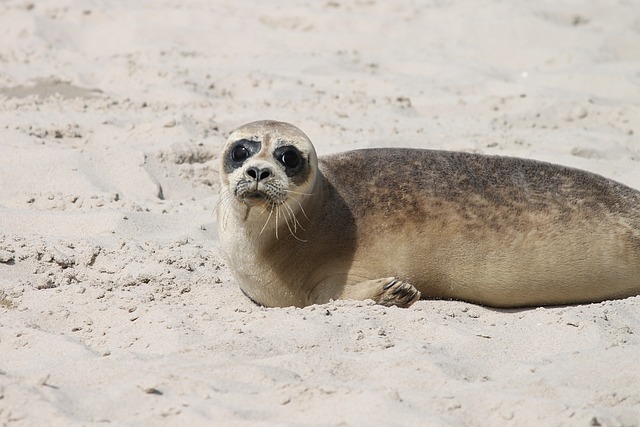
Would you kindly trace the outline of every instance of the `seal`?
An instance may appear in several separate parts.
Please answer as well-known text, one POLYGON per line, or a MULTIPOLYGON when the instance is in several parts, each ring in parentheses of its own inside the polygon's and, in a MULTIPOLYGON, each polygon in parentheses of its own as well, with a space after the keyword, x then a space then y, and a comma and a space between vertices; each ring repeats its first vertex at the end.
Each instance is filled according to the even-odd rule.
POLYGON ((640 293, 640 192, 593 173, 533 160, 457 152, 394 148, 356 150, 318 158, 310 139, 294 125, 273 121, 258 121, 243 126, 232 132, 222 152, 220 172, 221 186, 217 216, 220 243, 231 269, 245 295, 263 306, 304 306, 339 299, 371 299, 380 304, 407 307, 420 298, 461 300, 494 307, 516 307, 584 303, 627 297, 640 293))

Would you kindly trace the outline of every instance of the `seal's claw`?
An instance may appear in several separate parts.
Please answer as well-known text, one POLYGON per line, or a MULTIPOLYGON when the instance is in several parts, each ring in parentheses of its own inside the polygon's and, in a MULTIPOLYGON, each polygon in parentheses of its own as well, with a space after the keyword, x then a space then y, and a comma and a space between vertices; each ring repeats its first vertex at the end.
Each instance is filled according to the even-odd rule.
POLYGON ((390 288, 398 282, 398 279, 396 278, 392 278, 392 280, 387 284, 383 287, 383 290, 386 290, 390 288))
POLYGON ((388 283, 385 284, 382 288, 382 292, 376 302, 381 305, 390 306, 407 307, 411 305, 420 298, 421 294, 413 285, 403 282, 396 278, 390 278, 388 283))

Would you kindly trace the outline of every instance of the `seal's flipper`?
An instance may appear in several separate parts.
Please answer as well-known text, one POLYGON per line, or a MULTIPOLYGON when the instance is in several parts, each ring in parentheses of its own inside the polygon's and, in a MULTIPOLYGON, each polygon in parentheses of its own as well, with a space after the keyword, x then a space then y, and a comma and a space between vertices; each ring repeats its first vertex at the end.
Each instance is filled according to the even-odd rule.
POLYGON ((408 307, 421 298, 421 294, 413 285, 404 282, 395 277, 384 278, 369 280, 346 286, 341 294, 338 298, 343 299, 354 299, 359 300, 372 299, 378 304, 388 306, 408 307))

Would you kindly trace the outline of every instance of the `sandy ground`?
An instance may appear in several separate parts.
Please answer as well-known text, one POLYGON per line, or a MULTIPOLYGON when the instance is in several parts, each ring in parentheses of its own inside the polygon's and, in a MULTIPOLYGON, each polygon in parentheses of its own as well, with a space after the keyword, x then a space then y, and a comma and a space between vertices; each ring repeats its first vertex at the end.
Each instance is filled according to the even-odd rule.
POLYGON ((405 310, 349 301, 298 309, 268 309, 255 306, 241 294, 220 254, 213 210, 217 202, 219 150, 230 130, 246 122, 271 117, 301 126, 322 154, 361 147, 400 146, 449 149, 535 158, 588 169, 640 189, 640 2, 624 0, 565 1, 411 0, 243 1, 193 1, 0 0, 0 425, 121 425, 462 426, 637 426, 640 422, 640 297, 588 305, 504 311, 454 301, 421 301, 405 310))

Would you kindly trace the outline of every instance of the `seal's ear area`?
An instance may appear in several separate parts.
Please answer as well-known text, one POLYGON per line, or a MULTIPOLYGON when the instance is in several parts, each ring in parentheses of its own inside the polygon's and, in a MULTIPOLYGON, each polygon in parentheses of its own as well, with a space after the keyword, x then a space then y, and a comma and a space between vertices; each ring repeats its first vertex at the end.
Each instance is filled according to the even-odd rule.
POLYGON ((230 173, 243 165, 246 160, 259 152, 261 148, 261 142, 247 139, 241 139, 227 145, 223 158, 225 173, 230 173))

